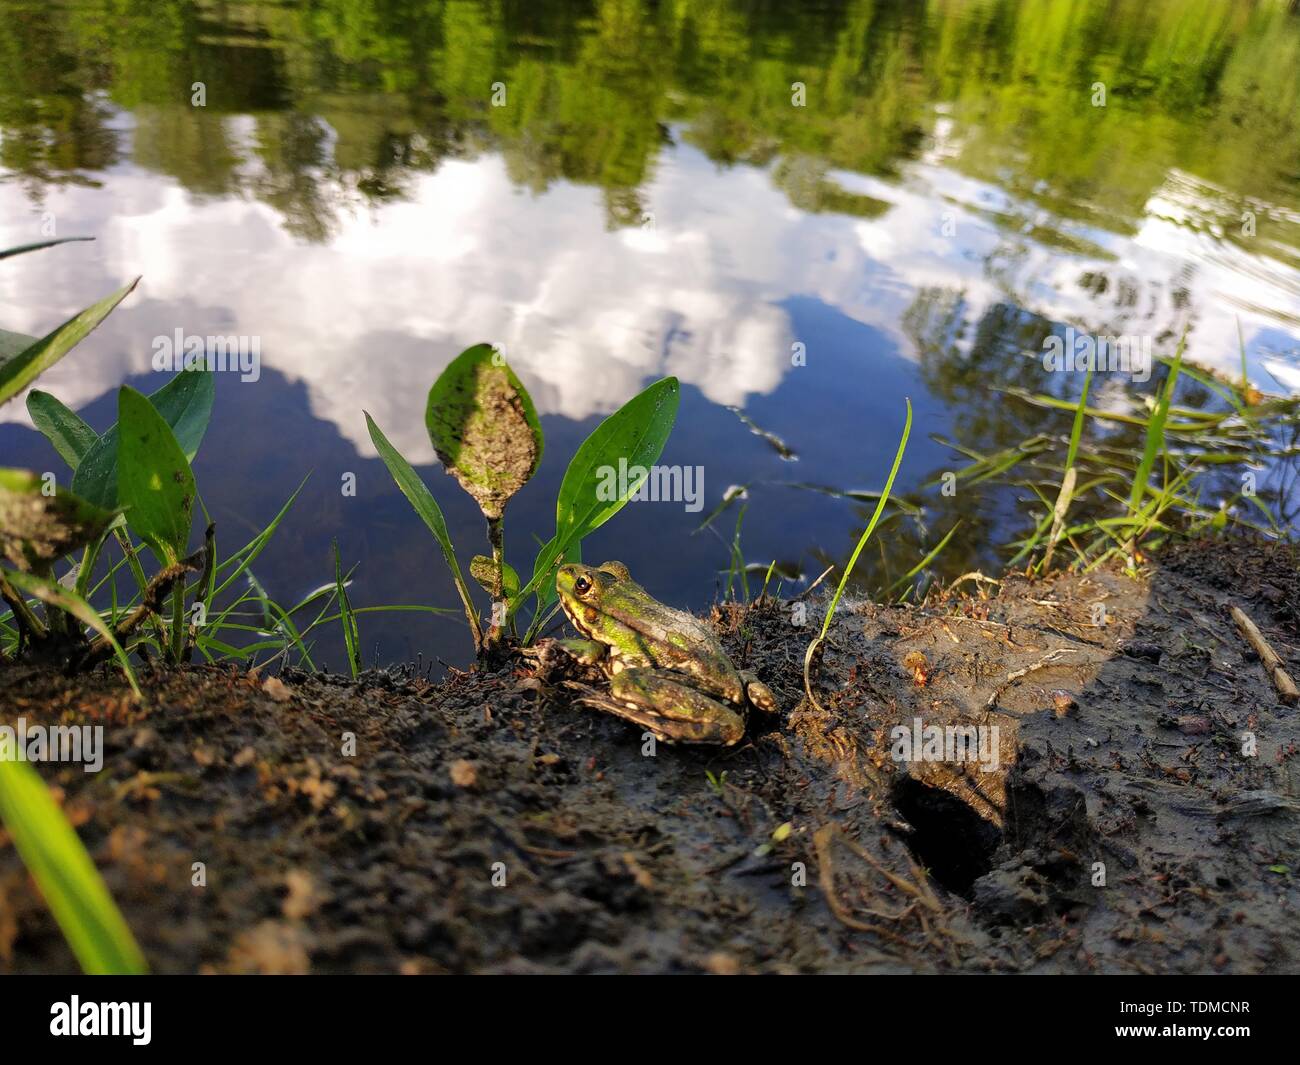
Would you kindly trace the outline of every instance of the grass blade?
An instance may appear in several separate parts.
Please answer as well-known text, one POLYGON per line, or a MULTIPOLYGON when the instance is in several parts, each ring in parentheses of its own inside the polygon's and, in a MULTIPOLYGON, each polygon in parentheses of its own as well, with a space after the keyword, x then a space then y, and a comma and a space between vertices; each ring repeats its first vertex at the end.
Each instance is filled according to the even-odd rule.
POLYGON ((439 544, 461 599, 474 642, 476 651, 481 647, 483 638, 481 626, 461 570, 441 511, 428 488, 405 459, 391 444, 368 413, 364 411, 370 436, 380 456, 400 490, 432 533, 439 544))
POLYGON ((1135 512, 1139 509, 1156 459, 1164 445, 1166 421, 1181 366, 1186 337, 1186 331, 1179 345, 1165 387, 1148 422, 1142 458, 1136 472, 1130 495, 1130 511, 1135 512))
POLYGON ((67 237, 32 243, 0 250, 0 260, 19 255, 25 253, 71 242, 93 241, 95 237, 67 237))
POLYGON ((19 590, 73 616, 105 639, 112 648, 135 695, 139 698, 143 696, 127 655, 99 614, 84 599, 59 584, 28 573, 4 570, 4 577, 19 590))
POLYGON ((101 323, 114 308, 132 292, 139 280, 137 278, 121 289, 84 310, 29 347, 0 364, 0 406, 8 401, 25 388, 43 372, 63 357, 101 323))
POLYGON ((26 763, 0 759, 0 815, 23 861, 33 877, 83 970, 90 974, 140 974, 148 971, 144 957, 79 838, 36 771, 26 763))
POLYGON ((356 678, 362 670, 362 666, 359 648, 359 631, 346 590, 346 586, 342 572, 337 540, 333 541, 333 550, 335 569, 335 585, 347 655, 352 678, 356 678))
POLYGON ((879 520, 887 502, 898 471, 905 452, 912 424, 912 409, 910 398, 906 400, 907 408, 905 424, 898 448, 890 473, 875 510, 846 567, 828 608, 818 640, 824 639, 841 596, 861 552, 867 543, 879 520))

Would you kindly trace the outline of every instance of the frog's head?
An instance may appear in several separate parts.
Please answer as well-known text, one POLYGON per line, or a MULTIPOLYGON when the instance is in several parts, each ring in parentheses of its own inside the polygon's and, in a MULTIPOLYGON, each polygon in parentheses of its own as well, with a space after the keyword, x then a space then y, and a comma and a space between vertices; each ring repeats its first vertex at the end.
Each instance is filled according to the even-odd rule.
POLYGON ((556 591, 561 605, 572 624, 585 636, 606 643, 610 643, 611 627, 624 628, 624 625, 610 617, 610 612, 622 614, 629 598, 641 590, 632 582, 627 567, 620 562, 610 561, 595 567, 574 563, 563 565, 557 570, 556 591))

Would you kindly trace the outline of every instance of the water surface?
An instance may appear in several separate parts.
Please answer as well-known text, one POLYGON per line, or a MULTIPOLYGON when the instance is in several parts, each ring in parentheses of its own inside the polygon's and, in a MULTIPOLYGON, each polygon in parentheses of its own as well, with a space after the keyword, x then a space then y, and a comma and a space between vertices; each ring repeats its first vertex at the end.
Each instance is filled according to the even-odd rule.
MULTIPOLYGON (((142 285, 90 340, 41 382, 100 429, 112 422, 118 384, 156 390, 152 340, 175 332, 256 336, 263 354, 257 382, 221 375, 215 417, 194 469, 225 548, 242 545, 311 470, 309 483, 257 570, 272 596, 290 602, 332 575, 331 540, 359 567, 353 602, 456 604, 436 548, 374 455, 361 411, 367 410, 431 483, 464 558, 483 548, 476 508, 435 465, 422 420, 427 387, 455 353, 480 340, 501 345, 542 413, 548 446, 541 471, 508 510, 507 553, 522 571, 554 526, 554 496, 568 458, 593 425, 655 378, 674 373, 684 385, 678 423, 662 462, 704 468, 703 511, 668 502, 633 504, 584 545, 587 559, 622 558, 656 595, 698 608, 724 588, 738 505, 703 533, 695 530, 731 485, 750 485, 740 541, 745 561, 809 577, 848 556, 871 510, 867 502, 792 486, 880 489, 911 397, 917 421, 898 487, 924 509, 892 519, 862 565, 867 588, 906 571, 961 516, 964 525, 938 564, 947 574, 996 565, 1029 518, 1016 493, 968 490, 948 498, 919 486, 967 461, 947 441, 988 453, 1069 422, 994 390, 1007 384, 1074 398, 1083 376, 1043 368, 1043 339, 1066 329, 1144 337, 1166 356, 1186 329, 1189 357, 1227 374, 1247 373, 1266 392, 1300 388, 1300 17, 1282 0, 1233 5, 1216 0, 890 3, 596 2, 38 2, 0 0, 0 247, 41 238, 42 225, 97 238, 2 264, 0 327, 37 335, 139 273, 142 285), (731 407, 786 444, 793 460, 739 419, 731 407)), ((469 642, 454 618, 365 618, 366 657, 465 659, 469 642)), ((3 464, 64 470, 16 402, 0 410, 3 464)), ((1142 401, 1159 380, 1115 373, 1097 379, 1097 402, 1119 409, 1142 401)))

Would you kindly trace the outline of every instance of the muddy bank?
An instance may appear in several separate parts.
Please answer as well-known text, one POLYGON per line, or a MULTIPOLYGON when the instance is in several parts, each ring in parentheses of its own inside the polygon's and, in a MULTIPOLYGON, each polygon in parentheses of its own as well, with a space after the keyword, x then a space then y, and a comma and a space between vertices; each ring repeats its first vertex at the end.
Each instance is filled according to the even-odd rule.
MULTIPOLYGON (((815 601, 800 629, 784 604, 718 609, 713 619, 736 663, 756 669, 783 702, 778 721, 756 721, 736 749, 647 747, 638 728, 573 703, 564 673, 537 675, 524 663, 432 683, 403 673, 368 674, 361 683, 291 672, 276 680, 211 667, 152 678, 150 707, 136 707, 111 669, 76 680, 15 667, 0 675, 5 720, 104 724, 107 750, 102 773, 43 765, 156 971, 671 971, 1024 971, 1251 972, 1300 970, 1300 771, 1300 708, 1283 703, 1226 610, 1241 605, 1300 677, 1300 558, 1295 548, 1221 541, 1175 549, 1135 581, 1115 571, 965 586, 916 608, 842 603, 818 676, 816 707, 801 699, 803 650, 822 615, 815 601), (984 763, 895 760, 896 727, 981 726, 984 763)), ((76 966, 6 838, 0 835, 0 971, 72 971, 76 966)))

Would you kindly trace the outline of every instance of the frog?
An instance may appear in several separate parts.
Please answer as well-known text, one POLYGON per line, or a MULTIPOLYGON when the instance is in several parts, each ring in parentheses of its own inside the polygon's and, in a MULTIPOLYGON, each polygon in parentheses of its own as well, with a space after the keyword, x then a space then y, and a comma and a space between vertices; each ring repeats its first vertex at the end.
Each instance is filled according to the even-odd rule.
POLYGON ((733 746, 744 737, 750 708, 769 714, 778 714, 778 703, 769 688, 750 671, 736 668, 710 627, 696 616, 661 603, 633 580, 627 566, 616 560, 593 566, 569 562, 556 571, 556 591, 561 608, 582 638, 551 641, 563 652, 583 665, 597 667, 609 681, 610 696, 591 695, 582 702, 638 724, 662 742, 733 746))

